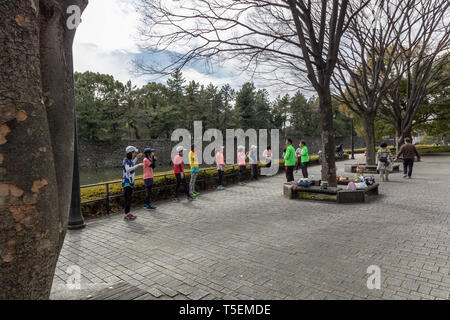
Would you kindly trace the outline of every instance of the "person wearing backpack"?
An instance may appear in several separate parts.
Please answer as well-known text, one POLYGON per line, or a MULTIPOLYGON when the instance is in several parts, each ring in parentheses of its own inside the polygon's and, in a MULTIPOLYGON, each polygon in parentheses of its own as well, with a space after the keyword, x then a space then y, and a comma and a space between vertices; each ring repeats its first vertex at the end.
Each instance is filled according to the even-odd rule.
POLYGON ((389 181, 389 174, 392 170, 392 166, 393 160, 390 150, 387 148, 387 144, 383 142, 380 146, 379 150, 378 150, 376 159, 377 161, 377 170, 379 171, 380 177, 382 181, 389 181))

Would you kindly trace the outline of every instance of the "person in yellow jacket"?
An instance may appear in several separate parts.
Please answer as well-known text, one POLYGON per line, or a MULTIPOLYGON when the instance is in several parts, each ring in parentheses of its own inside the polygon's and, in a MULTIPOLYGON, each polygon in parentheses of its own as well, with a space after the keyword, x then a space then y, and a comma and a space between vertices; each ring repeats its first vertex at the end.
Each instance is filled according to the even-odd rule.
POLYGON ((189 187, 190 187, 190 191, 191 195, 195 197, 199 195, 199 193, 195 191, 195 185, 196 181, 199 171, 198 157, 197 154, 199 150, 195 148, 197 147, 193 144, 189 153, 189 161, 191 169, 191 175, 189 187))

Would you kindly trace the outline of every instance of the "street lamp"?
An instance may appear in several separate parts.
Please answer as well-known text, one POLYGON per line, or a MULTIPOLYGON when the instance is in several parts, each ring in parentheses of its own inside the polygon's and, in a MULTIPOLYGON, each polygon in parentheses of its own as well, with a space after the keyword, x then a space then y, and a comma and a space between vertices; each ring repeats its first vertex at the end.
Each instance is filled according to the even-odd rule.
POLYGON ((351 154, 351 159, 355 159, 354 154, 354 122, 353 117, 354 119, 354 114, 352 114, 354 113, 350 114, 351 122, 351 143, 352 147, 351 154))

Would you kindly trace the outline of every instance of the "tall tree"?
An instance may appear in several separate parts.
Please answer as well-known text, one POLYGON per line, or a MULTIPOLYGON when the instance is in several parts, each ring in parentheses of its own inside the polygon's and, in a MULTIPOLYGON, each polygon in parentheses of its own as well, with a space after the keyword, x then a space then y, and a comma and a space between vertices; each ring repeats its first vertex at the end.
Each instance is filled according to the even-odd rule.
POLYGON ((255 121, 256 117, 255 112, 255 88, 253 83, 247 82, 242 86, 241 90, 237 93, 236 97, 235 110, 235 125, 245 130, 251 128, 255 128, 255 121))
POLYGON ((372 0, 370 5, 360 11, 356 17, 350 24, 342 44, 336 71, 333 77, 333 83, 337 93, 335 97, 339 102, 344 103, 355 113, 359 116, 365 129, 365 136, 367 151, 367 164, 375 164, 375 121, 379 107, 387 91, 396 79, 389 76, 394 65, 402 53, 401 43, 408 29, 415 26, 407 23, 414 11, 417 0, 394 1, 390 0, 372 0))
POLYGON ((315 104, 315 99, 314 97, 308 100, 306 98, 302 93, 298 92, 292 97, 290 104, 291 114, 292 114, 291 121, 291 130, 296 134, 302 136, 315 136, 320 135, 320 129, 318 109, 318 105, 315 104))
POLYGON ((18 0, 0 2, 0 70, 0 146, 0 299, 48 299, 52 284, 56 265, 66 232, 71 196, 74 153, 74 98, 72 44, 76 29, 68 29, 68 19, 72 19, 72 15, 66 13, 69 6, 76 5, 82 12, 88 1, 77 0, 43 1, 18 0))
POLYGON ((410 137, 416 115, 424 104, 424 99, 444 82, 446 77, 440 77, 449 58, 450 40, 450 26, 448 22, 448 11, 450 4, 447 0, 417 0, 415 9, 407 20, 407 32, 401 44, 403 49, 399 60, 395 62, 390 77, 396 80, 390 87, 381 106, 382 111, 381 115, 387 120, 392 122, 396 129, 397 145, 401 145, 406 137, 410 137))
POLYGON ((369 1, 332 0, 311 1, 299 0, 261 1, 245 0, 241 1, 227 0, 196 0, 182 6, 159 0, 140 0, 137 7, 142 14, 142 34, 147 41, 146 45, 154 50, 170 50, 178 53, 170 63, 162 67, 152 64, 145 66, 138 64, 142 71, 165 74, 199 60, 234 59, 241 63, 244 69, 270 77, 279 83, 284 83, 297 87, 306 86, 313 87, 320 100, 320 119, 322 126, 322 140, 324 148, 324 158, 322 172, 323 179, 328 181, 331 186, 336 186, 335 152, 330 85, 330 79, 335 66, 342 36, 353 16, 369 1))

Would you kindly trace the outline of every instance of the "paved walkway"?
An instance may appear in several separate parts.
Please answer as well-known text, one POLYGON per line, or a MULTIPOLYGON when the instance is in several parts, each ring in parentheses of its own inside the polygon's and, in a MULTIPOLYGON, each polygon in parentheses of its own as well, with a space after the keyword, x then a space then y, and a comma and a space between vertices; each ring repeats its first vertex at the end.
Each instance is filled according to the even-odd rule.
MULTIPOLYGON (((284 199, 282 195, 283 175, 261 179, 243 186, 232 186, 221 192, 216 191, 204 193, 195 202, 159 203, 155 213, 137 209, 138 220, 128 223, 119 215, 91 221, 85 230, 68 232, 57 268, 52 295, 52 299, 65 298, 83 298, 111 285, 123 282, 148 292, 146 299, 403 299, 449 299, 450 285, 450 202, 449 198, 450 168, 450 155, 423 157, 423 162, 415 164, 413 180, 403 179, 401 174, 393 174, 390 182, 380 185, 380 197, 365 204, 341 204, 284 199), (64 284, 68 276, 66 270, 69 265, 81 266, 81 290, 67 290, 64 284), (368 275, 366 271, 371 264, 381 268, 381 290, 369 290, 366 286, 368 275)), ((316 166, 309 169, 318 178, 320 168, 316 166)), ((345 162, 339 162, 338 169, 343 170, 345 162)))

